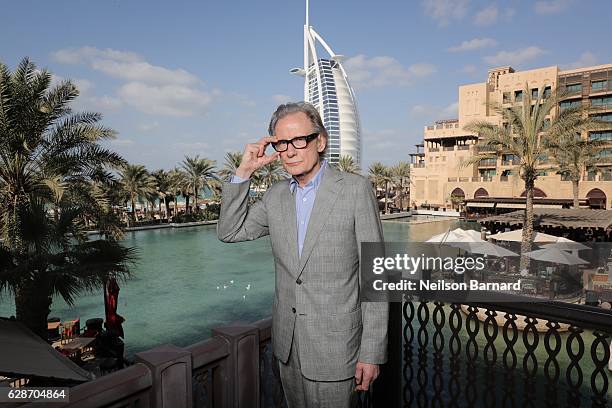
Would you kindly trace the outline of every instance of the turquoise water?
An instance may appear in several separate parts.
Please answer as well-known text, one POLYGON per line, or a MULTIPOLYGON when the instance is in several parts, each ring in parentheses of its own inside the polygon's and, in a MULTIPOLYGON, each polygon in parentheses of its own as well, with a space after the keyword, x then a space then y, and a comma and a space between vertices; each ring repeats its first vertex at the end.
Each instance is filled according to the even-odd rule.
MULTIPOLYGON (((166 343, 185 346, 210 337, 210 328, 236 321, 251 322, 271 315, 274 286, 274 271, 269 239, 265 238, 250 242, 227 244, 217 241, 215 225, 188 228, 151 230, 126 233, 124 245, 138 248, 140 261, 133 269, 134 278, 121 284, 117 312, 127 320, 124 324, 126 349, 126 354, 130 355, 166 343)), ((422 241, 459 223, 455 219, 436 222, 412 225, 408 222, 383 222, 385 239, 389 241, 422 241)), ((60 298, 54 299, 50 316, 56 316, 64 320, 80 317, 83 326, 88 318, 104 317, 103 294, 101 290, 97 293, 81 295, 72 309, 60 298)), ((14 301, 5 295, 0 301, 0 316, 14 315, 14 301)))

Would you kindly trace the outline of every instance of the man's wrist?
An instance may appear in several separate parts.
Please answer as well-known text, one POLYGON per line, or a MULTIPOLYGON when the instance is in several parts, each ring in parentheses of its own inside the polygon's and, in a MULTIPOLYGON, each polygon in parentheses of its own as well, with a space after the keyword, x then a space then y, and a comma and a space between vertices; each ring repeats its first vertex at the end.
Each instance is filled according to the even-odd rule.
POLYGON ((242 169, 238 168, 235 175, 244 180, 250 179, 252 172, 249 172, 242 169))

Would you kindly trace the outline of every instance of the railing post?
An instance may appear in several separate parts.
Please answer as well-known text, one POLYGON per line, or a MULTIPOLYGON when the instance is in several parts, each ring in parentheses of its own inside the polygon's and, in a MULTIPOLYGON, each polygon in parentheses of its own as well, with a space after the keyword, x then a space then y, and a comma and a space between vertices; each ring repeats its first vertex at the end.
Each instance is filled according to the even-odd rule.
POLYGON ((193 404, 192 377, 192 360, 191 353, 179 347, 169 344, 167 344, 136 354, 135 358, 135 362, 145 364, 150 370, 152 374, 151 403, 151 408, 192 408, 193 404))
POLYGON ((402 378, 402 322, 402 302, 390 302, 389 307, 388 344, 388 362, 382 366, 380 377, 374 382, 373 389, 373 407, 383 407, 398 408, 402 406, 401 402, 402 388, 401 390, 402 378))
POLYGON ((230 325, 212 329, 213 337, 221 338, 228 342, 228 347, 230 354, 228 357, 228 371, 227 375, 228 397, 227 406, 239 408, 247 407, 260 408, 260 371, 259 367, 260 359, 259 350, 260 346, 259 335, 259 331, 256 326, 244 323, 235 323, 230 325))

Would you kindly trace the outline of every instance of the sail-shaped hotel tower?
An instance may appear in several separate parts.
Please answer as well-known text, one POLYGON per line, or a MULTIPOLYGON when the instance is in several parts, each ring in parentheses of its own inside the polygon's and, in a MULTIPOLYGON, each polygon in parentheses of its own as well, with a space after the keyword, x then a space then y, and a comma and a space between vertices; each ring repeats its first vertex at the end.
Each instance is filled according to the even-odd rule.
POLYGON ((335 53, 318 33, 309 25, 308 0, 306 0, 306 22, 304 26, 304 68, 294 68, 290 72, 304 77, 304 100, 314 105, 319 111, 329 135, 328 146, 324 157, 332 164, 338 163, 340 157, 346 155, 351 156, 356 166, 361 167, 361 129, 354 91, 349 83, 347 75, 341 63, 343 56, 335 53), (329 58, 321 58, 317 51, 317 43, 329 54, 329 58))

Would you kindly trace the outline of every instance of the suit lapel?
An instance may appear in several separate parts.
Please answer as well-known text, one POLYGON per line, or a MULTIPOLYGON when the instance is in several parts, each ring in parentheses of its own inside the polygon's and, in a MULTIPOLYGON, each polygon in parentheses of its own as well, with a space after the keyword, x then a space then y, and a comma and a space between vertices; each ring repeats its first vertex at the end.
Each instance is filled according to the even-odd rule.
MULTIPOLYGON (((309 221, 307 231, 301 256, 299 259, 299 264, 296 276, 300 276, 315 245, 317 239, 328 218, 329 215, 338 197, 341 187, 340 183, 337 182, 343 178, 341 173, 336 171, 328 164, 324 170, 323 177, 318 191, 317 192, 315 201, 309 221)), ((295 218, 295 210, 294 212, 294 220, 295 218)), ((295 235, 297 238, 297 231, 295 235)))
POLYGON ((298 273, 293 271, 295 271, 298 265, 297 226, 297 221, 295 203, 295 194, 292 194, 288 184, 286 188, 281 188, 282 217, 283 221, 286 225, 288 237, 288 250, 290 262, 288 266, 291 273, 298 273))

